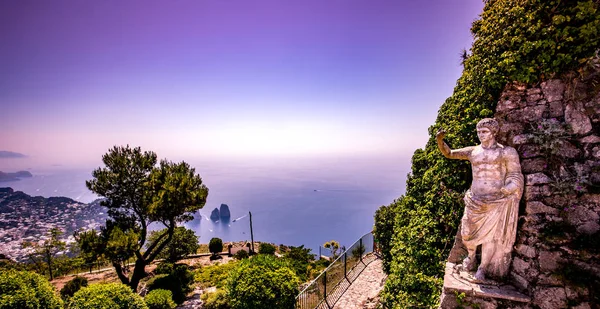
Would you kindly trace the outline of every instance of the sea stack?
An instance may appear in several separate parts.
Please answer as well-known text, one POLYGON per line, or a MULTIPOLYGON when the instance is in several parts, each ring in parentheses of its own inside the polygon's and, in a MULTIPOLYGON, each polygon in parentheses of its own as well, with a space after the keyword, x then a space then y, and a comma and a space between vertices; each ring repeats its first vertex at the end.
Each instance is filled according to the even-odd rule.
POLYGON ((220 218, 220 213, 218 208, 215 208, 211 213, 210 217, 212 221, 218 221, 220 218))
POLYGON ((220 207, 220 215, 221 219, 225 220, 230 219, 230 212, 229 208, 227 204, 221 204, 220 207))

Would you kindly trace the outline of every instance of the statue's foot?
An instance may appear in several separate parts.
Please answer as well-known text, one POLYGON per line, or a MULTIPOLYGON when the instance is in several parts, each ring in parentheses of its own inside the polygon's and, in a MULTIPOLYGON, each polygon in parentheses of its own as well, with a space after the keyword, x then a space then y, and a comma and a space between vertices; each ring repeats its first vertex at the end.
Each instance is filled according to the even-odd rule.
POLYGON ((474 276, 477 280, 482 282, 486 280, 483 269, 479 268, 475 274, 474 276))
POLYGON ((465 271, 470 271, 474 270, 475 266, 475 259, 473 259, 469 257, 468 257, 464 259, 462 263, 463 269, 467 270, 465 271))

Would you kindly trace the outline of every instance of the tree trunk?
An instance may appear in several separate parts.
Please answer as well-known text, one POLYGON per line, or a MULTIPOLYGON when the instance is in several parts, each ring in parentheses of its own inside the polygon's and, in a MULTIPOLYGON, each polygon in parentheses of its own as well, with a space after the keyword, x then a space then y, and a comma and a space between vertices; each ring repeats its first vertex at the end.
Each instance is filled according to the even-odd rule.
POLYGON ((121 281, 124 284, 128 285, 130 284, 130 280, 129 279, 124 273, 122 265, 118 262, 113 262, 113 267, 114 267, 118 277, 121 281))
POLYGON ((52 263, 51 255, 49 254, 47 254, 47 261, 49 273, 50 279, 51 282, 53 280, 52 263))
POLYGON ((135 264, 135 265, 129 286, 133 289, 132 290, 137 292, 137 288, 139 284, 140 280, 146 277, 145 267, 147 262, 143 259, 137 258, 135 264))

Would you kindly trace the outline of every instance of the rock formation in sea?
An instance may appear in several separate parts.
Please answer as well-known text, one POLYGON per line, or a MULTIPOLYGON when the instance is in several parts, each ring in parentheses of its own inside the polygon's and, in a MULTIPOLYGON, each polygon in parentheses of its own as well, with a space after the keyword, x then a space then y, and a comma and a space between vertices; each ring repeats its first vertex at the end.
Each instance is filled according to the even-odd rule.
POLYGON ((216 208, 211 212, 210 218, 214 221, 218 221, 220 218, 220 213, 218 208, 216 208))
POLYGON ((225 220, 230 218, 230 212, 229 208, 227 204, 221 204, 220 207, 220 217, 225 220))

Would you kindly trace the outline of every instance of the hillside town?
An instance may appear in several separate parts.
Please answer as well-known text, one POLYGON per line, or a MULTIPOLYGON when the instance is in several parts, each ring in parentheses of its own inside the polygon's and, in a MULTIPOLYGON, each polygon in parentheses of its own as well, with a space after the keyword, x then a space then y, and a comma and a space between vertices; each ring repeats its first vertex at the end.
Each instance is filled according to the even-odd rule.
POLYGON ((51 228, 59 228, 63 233, 64 241, 69 244, 74 242, 73 233, 78 230, 85 230, 94 229, 104 224, 106 217, 106 209, 100 205, 99 200, 87 204, 78 202, 65 197, 56 197, 46 198, 39 196, 32 197, 20 191, 15 191, 11 188, 0 188, 0 254, 20 262, 26 259, 26 249, 22 248, 22 242, 43 242, 51 228))

